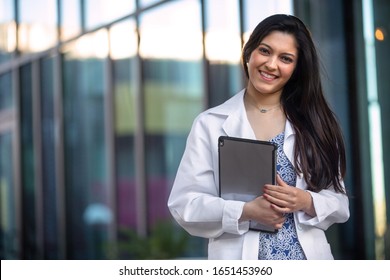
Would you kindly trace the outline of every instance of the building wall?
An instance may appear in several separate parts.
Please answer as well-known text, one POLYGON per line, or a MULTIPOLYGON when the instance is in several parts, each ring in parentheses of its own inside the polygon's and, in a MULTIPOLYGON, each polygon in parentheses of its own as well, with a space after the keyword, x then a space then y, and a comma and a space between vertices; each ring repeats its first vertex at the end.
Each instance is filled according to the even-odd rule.
POLYGON ((166 203, 193 119, 206 108, 219 104, 246 86, 239 60, 242 47, 257 22, 274 13, 290 13, 301 17, 308 25, 318 46, 324 67, 324 87, 329 101, 343 128, 348 153, 348 171, 346 183, 351 203, 351 219, 345 224, 332 226, 327 233, 337 259, 372 259, 385 257, 385 237, 388 212, 388 162, 383 156, 388 149, 389 132, 385 110, 380 111, 380 137, 374 137, 378 133, 369 108, 384 108, 388 102, 385 93, 390 84, 386 76, 386 47, 389 43, 389 22, 384 16, 390 5, 385 1, 331 1, 185 0, 170 1, 80 0, 0 0, 0 227, 0 255, 2 259, 81 259, 206 257, 207 241, 196 237, 190 237, 172 221, 166 203), (377 71, 378 98, 372 101, 372 89, 367 82, 372 67, 365 59, 374 48, 377 54, 373 66, 377 71), (375 40, 372 49, 363 30, 371 23, 373 30, 381 27, 385 35, 384 41, 375 40), (367 3, 372 6, 372 21, 363 21, 367 3), (379 176, 373 166, 382 167, 383 181, 372 181, 379 176), (375 157, 379 143, 383 154, 375 157))

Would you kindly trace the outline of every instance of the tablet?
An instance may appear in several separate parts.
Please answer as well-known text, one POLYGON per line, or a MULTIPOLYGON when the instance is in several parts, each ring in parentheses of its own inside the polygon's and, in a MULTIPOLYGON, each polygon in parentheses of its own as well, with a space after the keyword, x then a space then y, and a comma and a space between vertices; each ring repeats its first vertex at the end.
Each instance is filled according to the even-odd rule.
MULTIPOLYGON (((252 200, 263 193, 263 186, 266 184, 276 184, 276 155, 277 145, 271 142, 224 136, 220 136, 218 140, 219 168, 219 193, 220 197, 226 200, 235 200, 247 202, 252 200)), ((263 225, 254 221, 250 221, 250 229, 271 232, 277 232, 274 228, 263 225)))

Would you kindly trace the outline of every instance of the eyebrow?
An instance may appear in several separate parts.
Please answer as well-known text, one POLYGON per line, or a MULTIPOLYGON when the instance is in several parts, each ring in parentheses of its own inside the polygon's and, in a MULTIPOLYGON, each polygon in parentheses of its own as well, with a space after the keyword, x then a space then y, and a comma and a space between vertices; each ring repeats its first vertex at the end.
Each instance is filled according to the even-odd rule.
MULTIPOLYGON (((269 45, 265 43, 262 42, 258 45, 263 45, 271 49, 272 51, 273 48, 269 45)), ((286 52, 282 54, 290 56, 295 57, 295 55, 291 53, 287 52, 286 52)))

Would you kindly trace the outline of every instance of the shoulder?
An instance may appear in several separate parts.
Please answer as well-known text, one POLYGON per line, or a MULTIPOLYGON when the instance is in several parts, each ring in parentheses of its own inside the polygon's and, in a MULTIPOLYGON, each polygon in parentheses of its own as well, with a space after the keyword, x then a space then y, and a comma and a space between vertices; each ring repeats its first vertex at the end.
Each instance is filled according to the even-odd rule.
POLYGON ((223 127, 225 122, 230 118, 236 118, 240 114, 240 110, 243 110, 243 92, 245 91, 241 91, 236 94, 223 103, 217 106, 208 109, 199 114, 195 119, 192 126, 191 134, 196 134, 197 136, 205 134, 206 135, 223 134, 223 127))
POLYGON ((221 117, 225 116, 226 117, 236 112, 240 107, 239 105, 243 102, 243 98, 245 91, 245 89, 242 90, 231 97, 223 103, 217 106, 210 108, 207 110, 198 115, 197 119, 206 119, 216 117, 221 117))

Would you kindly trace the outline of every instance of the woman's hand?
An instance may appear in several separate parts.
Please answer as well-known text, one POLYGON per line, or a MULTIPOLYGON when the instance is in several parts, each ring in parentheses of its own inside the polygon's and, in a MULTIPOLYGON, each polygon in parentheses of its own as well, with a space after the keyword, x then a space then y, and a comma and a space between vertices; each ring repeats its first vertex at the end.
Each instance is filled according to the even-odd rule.
POLYGON ((251 201, 244 204, 243 212, 240 220, 251 220, 256 221, 262 224, 270 226, 276 229, 281 229, 283 224, 285 220, 284 214, 272 208, 272 204, 268 201, 262 196, 260 196, 255 199, 251 201))
POLYGON ((279 175, 277 175, 277 182, 278 186, 272 185, 265 185, 263 195, 266 200, 271 203, 271 208, 280 213, 290 213, 298 211, 303 211, 312 217, 316 216, 314 205, 310 193, 295 187, 290 186, 281 179, 279 175))

